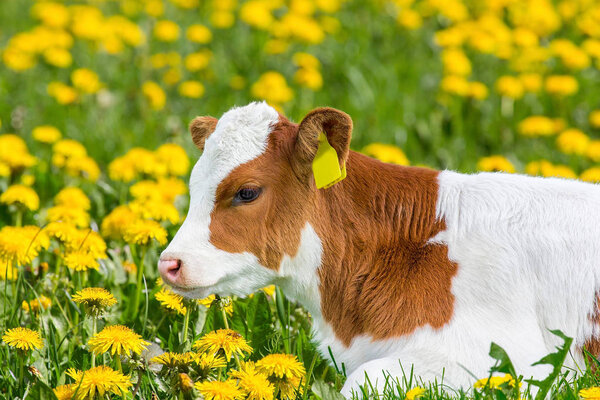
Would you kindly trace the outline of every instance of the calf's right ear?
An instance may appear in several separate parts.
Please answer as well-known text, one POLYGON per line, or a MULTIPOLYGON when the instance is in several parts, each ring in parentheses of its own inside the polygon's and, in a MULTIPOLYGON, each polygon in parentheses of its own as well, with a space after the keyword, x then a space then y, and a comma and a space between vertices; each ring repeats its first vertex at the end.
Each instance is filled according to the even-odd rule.
POLYGON ((194 144, 201 150, 205 149, 204 148, 205 141, 208 137, 215 130, 218 120, 216 118, 208 116, 201 116, 197 117, 190 123, 189 128, 194 144))

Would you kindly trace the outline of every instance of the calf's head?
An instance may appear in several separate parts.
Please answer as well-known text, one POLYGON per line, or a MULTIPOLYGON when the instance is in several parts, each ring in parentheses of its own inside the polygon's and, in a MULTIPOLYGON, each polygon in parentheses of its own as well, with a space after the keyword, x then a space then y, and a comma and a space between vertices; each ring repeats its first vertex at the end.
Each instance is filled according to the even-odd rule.
POLYGON ((252 103, 246 106, 231 109, 218 120, 211 117, 198 117, 189 125, 193 141, 203 152, 193 169, 190 178, 190 206, 186 219, 171 242, 161 255, 159 269, 164 281, 173 287, 176 292, 186 296, 200 298, 212 294, 244 296, 271 283, 281 276, 279 267, 285 255, 294 256, 300 244, 302 230, 314 215, 317 196, 311 165, 317 151, 319 133, 324 132, 342 164, 347 161, 352 125, 350 117, 341 111, 325 108, 313 110, 297 125, 289 121, 266 103, 252 103))

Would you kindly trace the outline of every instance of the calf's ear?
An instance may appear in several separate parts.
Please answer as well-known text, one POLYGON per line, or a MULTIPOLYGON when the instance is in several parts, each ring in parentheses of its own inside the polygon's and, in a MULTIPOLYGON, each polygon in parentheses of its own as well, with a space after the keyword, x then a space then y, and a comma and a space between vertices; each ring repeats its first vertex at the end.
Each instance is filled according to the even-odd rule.
POLYGON ((325 134, 330 145, 336 152, 342 169, 345 165, 348 157, 353 125, 351 117, 342 111, 332 108, 325 107, 315 109, 307 114, 301 122, 299 126, 294 152, 294 168, 299 176, 304 176, 312 174, 311 164, 315 157, 319 146, 319 136, 321 132, 325 134))
POLYGON ((193 119, 190 124, 189 128, 194 144, 201 150, 205 149, 204 148, 205 141, 211 133, 215 130, 218 120, 215 118, 208 116, 201 116, 193 119))

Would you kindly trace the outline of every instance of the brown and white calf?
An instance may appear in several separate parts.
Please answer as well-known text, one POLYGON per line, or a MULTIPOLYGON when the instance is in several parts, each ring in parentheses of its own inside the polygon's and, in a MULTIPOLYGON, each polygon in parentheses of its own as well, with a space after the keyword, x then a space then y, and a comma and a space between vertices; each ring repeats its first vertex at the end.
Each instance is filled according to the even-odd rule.
POLYGON ((596 293, 600 288, 600 187, 580 182, 492 173, 471 175, 386 164, 349 150, 353 122, 347 114, 330 108, 315 109, 297 126, 264 103, 254 103, 227 111, 220 119, 199 116, 190 124, 194 142, 203 152, 190 175, 190 213, 159 261, 159 272, 177 293, 198 299, 213 293, 243 296, 272 283, 280 286, 288 296, 302 303, 312 313, 315 336, 324 355, 332 354, 351 374, 342 392, 346 395, 369 375, 372 382, 383 383, 382 370, 398 377, 412 368, 423 379, 443 378, 448 385, 469 387, 474 376, 485 378, 493 361, 488 355, 491 341, 502 345, 524 377, 545 377, 545 366, 531 367, 532 363, 553 350, 558 341, 548 329, 559 329, 574 339, 575 351, 569 365, 582 364, 582 347, 597 353, 600 348, 596 293), (316 189, 311 164, 317 152, 319 132, 325 132, 342 165, 347 166, 347 178, 328 189, 316 189))

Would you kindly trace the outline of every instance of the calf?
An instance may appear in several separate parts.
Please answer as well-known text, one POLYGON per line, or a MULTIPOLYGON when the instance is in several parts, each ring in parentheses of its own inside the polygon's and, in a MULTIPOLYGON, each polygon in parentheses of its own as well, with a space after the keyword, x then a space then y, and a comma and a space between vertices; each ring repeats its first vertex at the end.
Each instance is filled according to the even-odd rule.
POLYGON ((301 302, 313 316, 314 335, 324 356, 332 353, 338 364, 344 363, 350 375, 342 392, 347 395, 368 377, 382 386, 384 370, 396 377, 413 368, 416 374, 426 380, 440 379, 454 387, 471 387, 474 376, 486 377, 493 360, 487 355, 492 341, 506 349, 518 371, 526 377, 543 378, 548 372, 545 366, 530 365, 551 351, 558 342, 548 329, 559 329, 574 339, 575 351, 567 364, 583 366, 582 348, 597 354, 600 349, 597 293, 600 286, 600 187, 579 182, 494 173, 470 175, 386 164, 349 150, 352 122, 347 114, 327 107, 311 111, 297 126, 265 103, 254 103, 226 112, 219 120, 209 117, 196 117, 190 127, 194 143, 203 151, 190 176, 190 210, 184 222, 158 263, 162 277, 178 294, 199 299, 212 294, 244 296, 267 285, 276 284, 291 298, 301 302), (317 189, 311 166, 317 152, 320 132, 324 132, 348 177, 327 189, 317 189))

